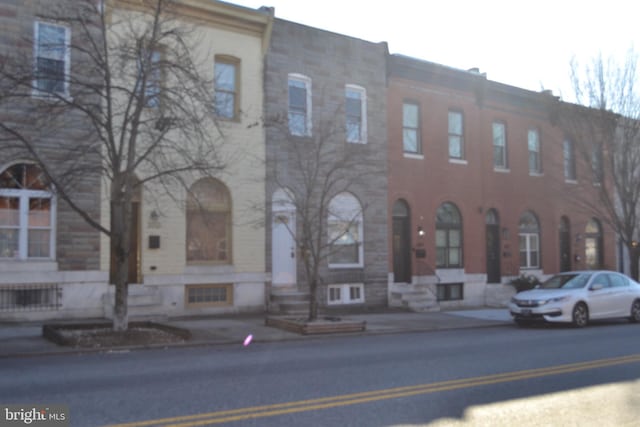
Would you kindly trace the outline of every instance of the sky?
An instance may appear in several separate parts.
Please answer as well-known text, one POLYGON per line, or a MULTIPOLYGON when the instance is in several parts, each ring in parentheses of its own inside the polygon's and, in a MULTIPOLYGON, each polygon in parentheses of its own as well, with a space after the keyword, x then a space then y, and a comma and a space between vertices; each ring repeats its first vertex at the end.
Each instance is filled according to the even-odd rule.
POLYGON ((461 69, 479 68, 491 80, 535 91, 546 89, 570 101, 572 92, 569 76, 571 58, 575 57, 579 64, 586 64, 598 55, 622 62, 630 48, 640 49, 640 2, 633 0, 538 0, 534 1, 512 0, 394 0, 387 2, 371 0, 228 0, 228 2, 247 7, 274 6, 276 17, 374 42, 387 41, 390 52, 414 57, 461 69))

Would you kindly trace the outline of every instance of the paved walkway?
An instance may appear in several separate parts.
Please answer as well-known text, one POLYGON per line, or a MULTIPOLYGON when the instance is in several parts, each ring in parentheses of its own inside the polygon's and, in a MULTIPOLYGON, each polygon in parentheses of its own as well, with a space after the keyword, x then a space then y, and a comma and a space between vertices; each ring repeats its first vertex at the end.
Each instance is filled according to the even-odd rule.
MULTIPOLYGON (((340 317, 366 322, 366 330, 352 335, 370 335, 390 333, 412 332, 494 326, 505 326, 513 324, 507 309, 482 309, 448 311, 431 313, 395 312, 356 314, 340 317)), ((319 336, 307 336, 265 326, 265 315, 237 316, 171 319, 161 323, 188 329, 192 332, 192 339, 185 344, 174 344, 174 346, 185 346, 227 344, 242 344, 247 336, 252 334, 254 342, 313 339, 319 336)), ((0 323, 0 357, 20 357, 51 354, 75 353, 95 350, 76 349, 58 346, 42 337, 42 323, 21 324, 17 323, 0 323)))

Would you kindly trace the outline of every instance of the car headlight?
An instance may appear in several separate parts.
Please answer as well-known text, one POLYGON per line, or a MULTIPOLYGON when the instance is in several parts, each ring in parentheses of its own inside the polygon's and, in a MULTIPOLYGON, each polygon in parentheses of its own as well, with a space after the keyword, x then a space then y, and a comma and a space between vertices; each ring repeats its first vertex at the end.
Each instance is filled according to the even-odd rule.
POLYGON ((538 301, 539 306, 540 305, 544 305, 550 303, 556 303, 565 301, 569 299, 570 297, 567 295, 564 296, 552 298, 546 300, 542 300, 538 301))

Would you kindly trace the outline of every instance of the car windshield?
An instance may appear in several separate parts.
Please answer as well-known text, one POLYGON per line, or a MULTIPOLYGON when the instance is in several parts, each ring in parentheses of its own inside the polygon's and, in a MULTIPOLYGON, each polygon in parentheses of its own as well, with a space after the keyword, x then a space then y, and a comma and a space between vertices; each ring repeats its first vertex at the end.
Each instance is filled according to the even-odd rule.
POLYGON ((587 283, 592 274, 589 273, 579 273, 575 274, 567 274, 557 275, 552 277, 540 285, 540 288, 545 289, 572 289, 583 288, 587 283))

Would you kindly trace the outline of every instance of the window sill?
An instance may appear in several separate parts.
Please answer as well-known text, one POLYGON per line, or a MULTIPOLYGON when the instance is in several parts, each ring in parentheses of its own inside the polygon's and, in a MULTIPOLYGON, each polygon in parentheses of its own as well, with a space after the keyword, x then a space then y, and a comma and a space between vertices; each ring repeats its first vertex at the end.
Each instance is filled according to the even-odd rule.
POLYGON ((345 269, 360 268, 364 268, 364 265, 361 263, 357 264, 329 264, 329 268, 332 269, 345 269))
POLYGON ((565 183, 567 184, 571 184, 574 185, 578 184, 578 181, 576 180, 571 180, 565 179, 565 183))
POLYGON ((494 172, 501 173, 509 173, 512 171, 508 168, 496 167, 494 167, 494 172))
POLYGON ((464 159, 449 158, 449 163, 453 164, 466 165, 468 164, 468 161, 464 159))
POLYGON ((55 260, 33 259, 22 260, 18 259, 0 259, 0 273, 23 272, 27 271, 30 272, 51 272, 58 271, 58 264, 55 260))
POLYGON ((542 172, 531 172, 530 170, 529 175, 529 176, 534 177, 543 177, 544 175, 544 173, 542 172))
POLYGON ((418 154, 408 153, 404 152, 403 154, 404 158, 422 160, 424 160, 424 155, 422 154, 418 154))

